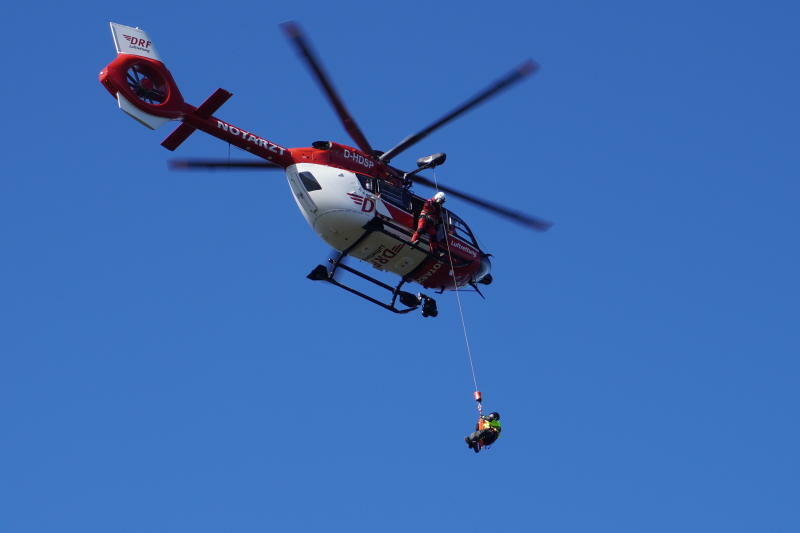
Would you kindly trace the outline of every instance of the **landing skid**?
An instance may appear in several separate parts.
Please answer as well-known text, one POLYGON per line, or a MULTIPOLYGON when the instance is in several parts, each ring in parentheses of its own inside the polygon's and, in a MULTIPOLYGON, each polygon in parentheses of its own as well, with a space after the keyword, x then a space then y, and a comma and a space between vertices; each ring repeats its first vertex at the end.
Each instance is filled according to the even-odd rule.
MULTIPOLYGON (((403 314, 413 311, 421 307, 423 317, 436 317, 438 313, 436 301, 431 297, 421 293, 415 294, 400 290, 407 280, 402 279, 398 285, 393 287, 345 264, 341 261, 373 232, 378 231, 391 236, 397 239, 397 236, 387 233, 381 222, 376 218, 374 218, 364 226, 364 234, 336 257, 329 260, 331 266, 330 270, 323 265, 318 265, 306 277, 315 281, 326 281, 394 313, 403 314), (335 279, 335 274, 338 269, 342 269, 391 292, 391 300, 387 303, 376 299, 335 279), (399 301, 405 308, 400 309, 396 305, 399 301)), ((412 245, 405 241, 399 241, 405 244, 424 251, 417 245, 412 245)))
POLYGON ((432 298, 422 293, 415 294, 400 290, 406 280, 401 280, 397 286, 393 287, 351 267, 342 263, 341 259, 346 255, 342 253, 338 258, 330 260, 332 267, 330 271, 323 265, 318 265, 307 275, 308 279, 319 281, 326 281, 394 313, 403 314, 413 311, 421 307, 423 317, 436 317, 438 313, 436 301, 432 298), (338 269, 342 269, 355 275, 391 292, 392 296, 390 302, 383 302, 345 284, 334 278, 334 274, 338 269), (406 308, 397 308, 397 301, 406 308))

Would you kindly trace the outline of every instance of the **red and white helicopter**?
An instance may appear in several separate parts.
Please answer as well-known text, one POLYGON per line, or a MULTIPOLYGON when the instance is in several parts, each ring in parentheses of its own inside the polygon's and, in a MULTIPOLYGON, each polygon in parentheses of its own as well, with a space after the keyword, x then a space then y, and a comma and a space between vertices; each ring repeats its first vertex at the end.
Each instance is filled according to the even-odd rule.
POLYGON ((440 153, 418 159, 415 171, 405 172, 390 165, 392 159, 443 125, 536 70, 537 64, 528 61, 443 117, 385 152, 374 150, 346 108, 297 25, 288 22, 281 27, 312 71, 357 148, 330 141, 316 141, 309 147, 287 148, 211 115, 233 95, 219 88, 197 108, 185 102, 171 74, 162 62, 152 42, 145 32, 137 28, 111 23, 111 29, 118 56, 99 75, 100 82, 117 99, 120 109, 147 127, 154 129, 173 119, 182 123, 160 144, 173 151, 196 130, 200 130, 258 156, 263 160, 237 161, 187 160, 170 162, 174 168, 232 168, 283 169, 300 212, 315 232, 338 253, 327 266, 319 265, 308 275, 309 279, 326 281, 396 313, 405 313, 421 307, 423 316, 438 315, 435 299, 421 293, 413 294, 400 289, 406 282, 415 282, 426 288, 442 291, 470 285, 479 292, 477 284, 491 284, 489 255, 482 250, 468 225, 451 211, 444 208, 439 240, 446 244, 447 253, 433 252, 427 235, 413 245, 411 237, 425 199, 412 193, 409 187, 414 183, 435 188, 533 229, 546 230, 550 223, 435 183, 417 173, 444 163, 446 154, 440 153), (383 302, 341 282, 334 274, 343 269, 389 291, 392 298, 383 302), (376 269, 393 273, 401 278, 396 286, 389 285, 341 262, 348 255, 368 263, 376 269))

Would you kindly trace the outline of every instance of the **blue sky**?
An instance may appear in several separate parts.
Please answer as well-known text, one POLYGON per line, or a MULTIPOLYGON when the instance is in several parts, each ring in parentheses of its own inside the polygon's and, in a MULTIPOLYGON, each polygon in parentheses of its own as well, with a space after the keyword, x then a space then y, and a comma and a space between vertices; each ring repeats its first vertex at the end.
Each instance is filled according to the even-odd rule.
MULTIPOLYGON (((798 228, 798 8, 791 2, 563 2, 447 3, 312 2, 277 5, 171 2, 165 6, 39 3, 9 10, 2 39, 6 70, 3 178, 0 183, 0 528, 5 532, 407 531, 692 532, 798 531, 798 498, 798 228), (425 140, 394 161, 408 167, 420 156, 444 150, 449 160, 436 174, 441 181, 553 220, 552 231, 535 235, 454 200, 448 206, 463 216, 493 258, 495 280, 483 302, 473 294, 463 295, 469 337, 487 407, 502 412, 505 434, 491 451, 475 456, 461 441, 474 422, 471 380, 454 295, 442 295, 438 319, 392 315, 342 292, 304 279, 329 253, 298 213, 282 176, 256 173, 171 174, 160 142, 171 129, 150 132, 122 114, 97 80, 97 73, 115 57, 107 21, 140 26, 148 31, 189 102, 198 104, 219 86, 235 93, 217 116, 285 146, 307 146, 317 138, 350 142, 322 95, 276 25, 286 20, 300 21, 372 146, 385 149, 436 118, 529 56, 543 66, 535 76, 425 140)), ((196 133, 177 156, 227 157, 227 145, 196 133)))

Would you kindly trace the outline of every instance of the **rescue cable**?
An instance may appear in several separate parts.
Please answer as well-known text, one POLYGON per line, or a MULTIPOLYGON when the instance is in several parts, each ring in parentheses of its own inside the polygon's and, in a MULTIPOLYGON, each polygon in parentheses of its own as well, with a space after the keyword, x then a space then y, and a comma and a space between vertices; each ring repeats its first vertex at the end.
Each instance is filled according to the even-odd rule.
MULTIPOLYGON (((448 225, 445 219, 445 211, 441 210, 442 227, 444 230, 445 242, 448 254, 450 266, 450 273, 453 279, 461 322, 468 358, 470 368, 475 389, 473 394, 479 414, 482 414, 482 397, 478 387, 475 369, 462 306, 458 284, 455 275, 454 266, 447 229, 448 225)), ((439 192, 436 174, 436 167, 433 167, 433 177, 434 183, 437 193, 439 192)))

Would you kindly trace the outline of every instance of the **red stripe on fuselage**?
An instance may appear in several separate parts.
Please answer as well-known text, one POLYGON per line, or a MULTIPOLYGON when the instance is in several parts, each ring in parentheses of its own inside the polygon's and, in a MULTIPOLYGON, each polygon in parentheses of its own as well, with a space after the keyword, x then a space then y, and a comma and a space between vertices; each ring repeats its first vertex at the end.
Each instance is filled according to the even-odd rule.
POLYGON ((406 227, 410 229, 415 229, 414 217, 409 213, 393 205, 388 202, 381 200, 389 212, 393 220, 406 227))

